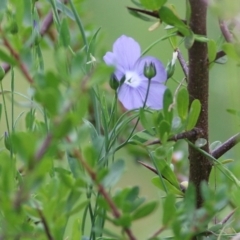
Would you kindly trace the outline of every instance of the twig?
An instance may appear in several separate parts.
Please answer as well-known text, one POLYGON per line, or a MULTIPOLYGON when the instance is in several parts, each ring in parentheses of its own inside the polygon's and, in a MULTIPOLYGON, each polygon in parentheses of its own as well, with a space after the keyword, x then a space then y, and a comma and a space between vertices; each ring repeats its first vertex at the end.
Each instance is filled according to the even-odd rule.
POLYGON ((221 224, 225 224, 233 215, 236 211, 236 209, 235 209, 227 215, 220 223, 221 224))
POLYGON ((139 12, 145 14, 149 16, 154 17, 159 19, 159 15, 157 11, 149 11, 142 9, 135 8, 129 7, 126 8, 129 10, 135 12, 139 12))
POLYGON ((149 239, 149 240, 152 239, 156 238, 159 234, 163 232, 166 228, 167 227, 163 226, 155 232, 149 239))
POLYGON ((226 141, 220 146, 211 153, 214 158, 218 159, 220 157, 232 148, 237 144, 240 142, 240 133, 239 133, 235 135, 230 138, 226 141))
POLYGON ((177 49, 177 53, 178 53, 177 57, 181 66, 183 71, 186 78, 187 81, 188 75, 188 71, 189 73, 188 66, 181 53, 179 49, 177 49))
POLYGON ((224 37, 227 42, 232 42, 233 40, 232 34, 230 32, 225 22, 225 21, 219 19, 219 25, 222 33, 224 37))
POLYGON ((54 240, 53 236, 52 236, 47 222, 42 212, 39 208, 40 207, 37 207, 37 211, 39 215, 44 228, 45 232, 47 236, 47 239, 50 240, 54 240))
MULTIPOLYGON (((79 151, 76 148, 73 152, 74 157, 78 159, 88 173, 91 178, 95 183, 101 195, 104 197, 108 204, 111 209, 113 216, 117 219, 121 217, 121 214, 115 205, 113 201, 103 186, 103 185, 97 182, 97 176, 96 172, 92 170, 92 169, 86 162, 83 158, 79 151)), ((129 228, 124 228, 124 230, 128 236, 130 240, 136 240, 136 239, 132 232, 129 228)))
MULTIPOLYGON (((198 128, 196 128, 192 129, 192 130, 177 134, 169 138, 168 141, 176 141, 182 139, 186 139, 190 140, 195 139, 202 136, 203 134, 202 130, 198 128)), ((145 145, 147 146, 157 144, 161 144, 161 141, 159 139, 149 142, 148 141, 145 145)))
POLYGON ((40 160, 41 160, 41 159, 47 150, 52 141, 52 139, 53 137, 51 133, 48 133, 46 137, 38 151, 36 152, 35 157, 36 158, 34 158, 36 162, 40 160))
MULTIPOLYGON (((19 55, 13 48, 7 39, 4 36, 2 37, 3 41, 3 45, 5 45, 8 50, 9 50, 11 54, 15 59, 18 63, 21 70, 23 74, 26 78, 29 83, 32 84, 34 83, 32 82, 34 82, 27 69, 25 65, 21 60, 19 55)), ((6 74, 6 71, 5 72, 6 74)))
MULTIPOLYGON (((224 37, 227 42, 233 42, 233 38, 232 35, 229 30, 225 22, 225 21, 219 19, 219 23, 220 29, 224 37)), ((219 51, 216 55, 215 60, 213 61, 215 61, 222 57, 226 55, 227 54, 223 51, 219 51)))

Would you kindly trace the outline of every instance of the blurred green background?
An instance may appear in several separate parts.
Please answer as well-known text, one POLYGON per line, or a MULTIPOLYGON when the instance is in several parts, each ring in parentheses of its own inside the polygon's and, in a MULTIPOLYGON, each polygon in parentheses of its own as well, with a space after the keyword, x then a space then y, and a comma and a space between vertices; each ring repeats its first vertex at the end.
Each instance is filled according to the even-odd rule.
MULTIPOLYGON (((134 6, 130 0, 87 0, 84 4, 87 18, 83 19, 83 22, 94 24, 95 28, 101 27, 101 33, 99 51, 96 52, 96 57, 98 61, 102 61, 102 57, 106 51, 111 51, 113 42, 120 36, 124 34, 133 38, 141 44, 142 51, 155 41, 166 34, 163 26, 150 33, 147 29, 155 22, 144 22, 134 17, 128 13, 126 6, 134 6)), ((210 75, 209 104, 209 117, 210 143, 217 140, 224 141, 240 130, 240 121, 239 117, 227 113, 226 109, 230 108, 240 111, 239 99, 240 81, 240 71, 235 62, 229 60, 225 65, 216 64, 211 68, 210 75)), ((150 181, 154 174, 138 165, 133 157, 128 155, 126 151, 120 151, 117 156, 125 159, 127 166, 126 172, 117 187, 139 185, 141 189, 140 195, 145 196, 149 199, 161 199, 162 193, 152 185, 150 181)), ((159 207, 157 211, 149 217, 139 221, 133 227, 133 231, 140 239, 144 239, 160 227, 161 217, 161 208, 159 207)), ((158 44, 149 51, 148 55, 152 55, 160 59, 165 66, 172 56, 172 48, 167 40, 158 44)), ((220 33, 217 21, 210 11, 208 18, 208 32, 209 38, 216 40, 220 33)), ((231 166, 238 177, 240 176, 237 172, 240 172, 240 166, 238 163, 240 155, 240 147, 236 146, 233 150, 226 154, 227 158, 234 158, 235 162, 231 166)), ((16 91, 27 95, 29 87, 27 83, 17 71, 15 71, 16 76, 15 85, 16 91)), ((15 119, 21 113, 28 110, 23 105, 27 102, 21 97, 16 95, 16 104, 17 110, 15 114, 15 119)), ((55 67, 54 60, 52 52, 45 52, 44 55, 46 61, 45 66, 46 69, 51 69, 55 67)), ((183 1, 171 1, 176 7, 177 11, 182 18, 184 18, 184 10, 183 1)), ((176 72, 174 76, 178 81, 182 81, 183 75, 181 69, 177 62, 176 72)), ((0 126, 1 137, 6 129, 5 119, 3 114, 0 126)), ((4 89, 10 90, 10 73, 3 83, 4 89)), ((170 79, 166 85, 174 91, 178 85, 170 79)), ((24 129, 24 120, 21 118, 17 124, 17 129, 24 129)), ((186 51, 182 48, 182 52, 187 60, 186 51)), ((188 161, 185 154, 183 161, 188 161)), ((8 105, 11 99, 7 97, 8 105)), ((145 161, 145 157, 139 160, 145 161)), ((1 147, 4 141, 1 141, 1 147)))

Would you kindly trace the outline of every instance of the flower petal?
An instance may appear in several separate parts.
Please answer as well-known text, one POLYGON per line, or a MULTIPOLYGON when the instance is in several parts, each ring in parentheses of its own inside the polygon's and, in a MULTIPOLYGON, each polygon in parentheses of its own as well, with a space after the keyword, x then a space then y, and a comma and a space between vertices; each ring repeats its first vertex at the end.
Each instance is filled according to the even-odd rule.
POLYGON ((118 94, 118 98, 125 108, 129 110, 133 109, 137 109, 138 108, 143 107, 143 101, 140 93, 134 88, 125 84, 123 84, 119 89, 118 94))
POLYGON ((139 59, 136 63, 134 68, 138 75, 144 78, 146 78, 144 75, 144 68, 145 64, 146 64, 150 65, 148 64, 152 63, 155 65, 156 71, 156 76, 151 79, 151 82, 164 83, 167 79, 167 74, 165 69, 163 65, 157 58, 151 56, 147 56, 139 59))
POLYGON ((115 42, 113 46, 113 52, 117 59, 118 64, 117 68, 121 66, 123 69, 128 70, 132 70, 137 60, 140 58, 141 54, 141 49, 139 44, 133 38, 122 35, 122 36, 118 38, 115 42))
MULTIPOLYGON (((146 103, 146 106, 152 109, 157 109, 155 110, 162 109, 163 105, 163 96, 166 89, 166 87, 164 84, 152 81, 150 81, 150 87, 149 92, 146 103)), ((146 97, 148 84, 148 81, 142 81, 140 86, 136 89, 139 93, 141 96, 143 102, 144 102, 146 97)))

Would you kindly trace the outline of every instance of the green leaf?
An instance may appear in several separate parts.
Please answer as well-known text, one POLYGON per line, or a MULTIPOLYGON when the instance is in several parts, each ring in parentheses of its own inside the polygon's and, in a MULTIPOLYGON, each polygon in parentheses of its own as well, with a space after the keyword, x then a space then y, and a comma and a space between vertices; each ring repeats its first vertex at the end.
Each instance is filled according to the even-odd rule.
POLYGON ((205 43, 209 41, 209 40, 206 36, 195 34, 194 37, 197 42, 204 42, 205 43))
POLYGON ((66 19, 64 18, 61 23, 60 28, 60 37, 62 41, 64 47, 68 47, 70 44, 70 34, 68 24, 66 19))
POLYGON ((224 51, 230 58, 234 59, 234 60, 239 62, 240 60, 240 55, 238 51, 238 48, 240 48, 236 45, 232 43, 224 43, 222 47, 224 51))
POLYGON ((163 209, 166 211, 163 211, 163 221, 162 219, 163 225, 167 226, 171 220, 173 220, 176 213, 175 202, 175 196, 172 194, 168 194, 165 199, 163 205, 163 209))
POLYGON ((56 1, 56 8, 67 16, 72 20, 75 21, 75 18, 73 12, 67 7, 66 6, 66 5, 59 1, 56 1))
POLYGON ((136 11, 129 9, 128 8, 128 12, 133 16, 144 21, 148 21, 148 22, 152 21, 152 19, 136 11))
POLYGON ((145 132, 147 131, 140 131, 142 132, 137 132, 136 134, 132 136, 128 142, 132 144, 143 144, 150 140, 153 140, 153 137, 147 133, 145 132))
POLYGON ((166 0, 140 0, 141 3, 144 8, 152 10, 157 10, 168 1, 166 0))
POLYGON ((216 57, 217 51, 217 45, 215 41, 211 39, 210 39, 207 44, 208 44, 208 59, 210 63, 214 61, 216 57))
POLYGON ((140 121, 142 125, 149 133, 149 134, 154 135, 155 133, 155 132, 152 127, 152 125, 150 121, 147 117, 147 111, 146 113, 145 109, 141 108, 140 111, 139 115, 140 119, 140 121))
POLYGON ((161 141, 163 144, 166 143, 167 140, 169 136, 169 134, 171 130, 171 126, 168 121, 162 120, 164 121, 161 121, 158 127, 159 136, 161 141))
POLYGON ((156 165, 157 170, 158 168, 159 174, 160 174, 171 184, 175 187, 179 189, 180 190, 179 184, 176 177, 174 173, 166 161, 162 159, 156 159, 155 163, 156 165))
POLYGON ((190 109, 188 118, 188 122, 186 128, 187 132, 188 131, 194 128, 198 120, 200 114, 201 108, 201 104, 199 100, 197 99, 195 99, 192 103, 190 109))
POLYGON ((177 109, 179 117, 180 117, 182 122, 184 122, 187 118, 188 114, 189 102, 189 96, 188 92, 186 88, 182 88, 178 93, 177 98, 177 109))
POLYGON ((168 89, 166 89, 165 93, 164 91, 163 105, 164 119, 169 123, 170 127, 172 122, 173 116, 173 108, 169 109, 169 106, 173 103, 173 99, 171 91, 168 89))
POLYGON ((15 66, 17 63, 17 61, 13 58, 0 49, 0 59, 5 62, 10 64, 11 65, 15 66))
POLYGON ((106 188, 111 187, 113 187, 120 179, 124 171, 125 167, 124 161, 122 160, 118 160, 111 165, 110 170, 106 177, 103 179, 102 183, 106 188))
POLYGON ((88 145, 84 147, 82 151, 83 151, 84 160, 85 158, 87 162, 91 167, 94 167, 95 166, 97 162, 97 157, 96 150, 92 145, 88 145))
POLYGON ((153 212, 156 208, 157 206, 157 202, 155 201, 151 202, 149 202, 146 204, 142 206, 135 211, 132 216, 133 220, 136 220, 147 216, 153 212))
MULTIPOLYGON (((170 183, 167 180, 163 179, 164 183, 164 184, 167 188, 168 193, 169 193, 179 196, 184 196, 184 193, 180 190, 175 187, 170 183)), ((157 176, 153 178, 152 178, 151 182, 158 188, 163 191, 165 191, 165 189, 163 185, 158 176, 157 176)))
POLYGON ((194 35, 192 31, 190 31, 190 34, 185 37, 184 40, 184 44, 186 48, 186 49, 190 49, 194 43, 195 40, 194 35))
POLYGON ((185 23, 175 15, 173 11, 168 7, 164 6, 163 5, 159 11, 159 16, 162 21, 168 24, 177 28, 179 32, 181 32, 184 36, 188 36, 191 35, 191 32, 187 25, 185 25, 185 23))
POLYGON ((72 225, 71 226, 71 239, 81 239, 82 235, 81 228, 78 226, 81 226, 81 222, 80 218, 76 217, 78 218, 75 218, 72 225))

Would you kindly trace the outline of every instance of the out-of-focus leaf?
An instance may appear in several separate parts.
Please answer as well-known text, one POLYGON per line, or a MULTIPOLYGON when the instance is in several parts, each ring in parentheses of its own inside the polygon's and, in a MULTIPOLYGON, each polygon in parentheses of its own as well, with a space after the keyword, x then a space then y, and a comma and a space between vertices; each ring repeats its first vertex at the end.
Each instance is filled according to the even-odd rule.
POLYGON ((71 239, 81 239, 82 235, 81 228, 79 226, 81 225, 81 221, 80 218, 77 217, 77 219, 76 217, 72 225, 71 232, 71 239))
POLYGON ((207 44, 208 44, 208 59, 210 63, 214 61, 217 53, 217 45, 215 41, 211 39, 210 39, 207 44))
POLYGON ((142 132, 137 132, 136 134, 132 136, 130 140, 128 142, 132 144, 143 144, 147 142, 148 141, 153 139, 153 137, 144 131, 140 131, 142 132))
POLYGON ((174 219, 175 213, 176 215, 175 202, 175 196, 172 194, 168 194, 166 197, 165 201, 164 199, 163 207, 164 211, 163 212, 163 219, 162 221, 165 226, 167 226, 172 219, 174 219))
POLYGON ((5 62, 10 64, 11 65, 15 66, 17 63, 15 59, 10 56, 0 49, 0 59, 5 62))
POLYGON ((188 36, 191 35, 191 32, 187 25, 185 25, 185 23, 175 15, 173 11, 168 7, 164 6, 162 6, 159 11, 159 16, 162 21, 177 28, 184 36, 188 36))
POLYGON ((113 187, 120 179, 124 171, 124 169, 125 165, 123 160, 118 160, 111 165, 109 173, 106 176, 103 180, 102 183, 106 188, 111 187, 113 187))
POLYGON ((133 220, 136 220, 147 216, 153 212, 156 208, 157 206, 157 202, 155 201, 151 202, 147 202, 149 203, 145 204, 139 208, 134 212, 132 216, 133 220))
POLYGON ((185 36, 184 40, 184 44, 186 48, 186 49, 190 49, 194 43, 195 40, 194 35, 192 31, 190 31, 190 34, 186 36, 185 36))
POLYGON ((142 20, 145 21, 149 22, 153 20, 149 17, 145 16, 145 15, 133 10, 129 9, 128 8, 129 13, 133 16, 142 20))
POLYGON ((227 55, 231 58, 239 62, 240 60, 240 55, 238 51, 239 46, 235 45, 232 43, 224 43, 222 47, 222 48, 227 55))
POLYGON ((168 1, 166 0, 140 0, 141 3, 143 7, 145 7, 147 9, 153 10, 157 10, 168 1))
POLYGON ((219 147, 222 143, 220 141, 216 141, 212 143, 211 143, 209 147, 209 148, 211 152, 219 147))
POLYGON ((195 141, 195 145, 200 148, 206 145, 207 144, 207 140, 203 138, 199 138, 195 141))
POLYGON ((201 109, 201 104, 199 100, 197 99, 195 99, 192 103, 190 109, 188 118, 188 122, 186 128, 187 132, 188 131, 194 128, 198 120, 201 109))
POLYGON ((66 19, 64 18, 61 23, 60 28, 60 36, 64 47, 68 47, 70 43, 70 34, 68 24, 66 19))
POLYGON ((208 42, 209 40, 206 36, 200 35, 195 34, 194 37, 197 42, 208 42))

